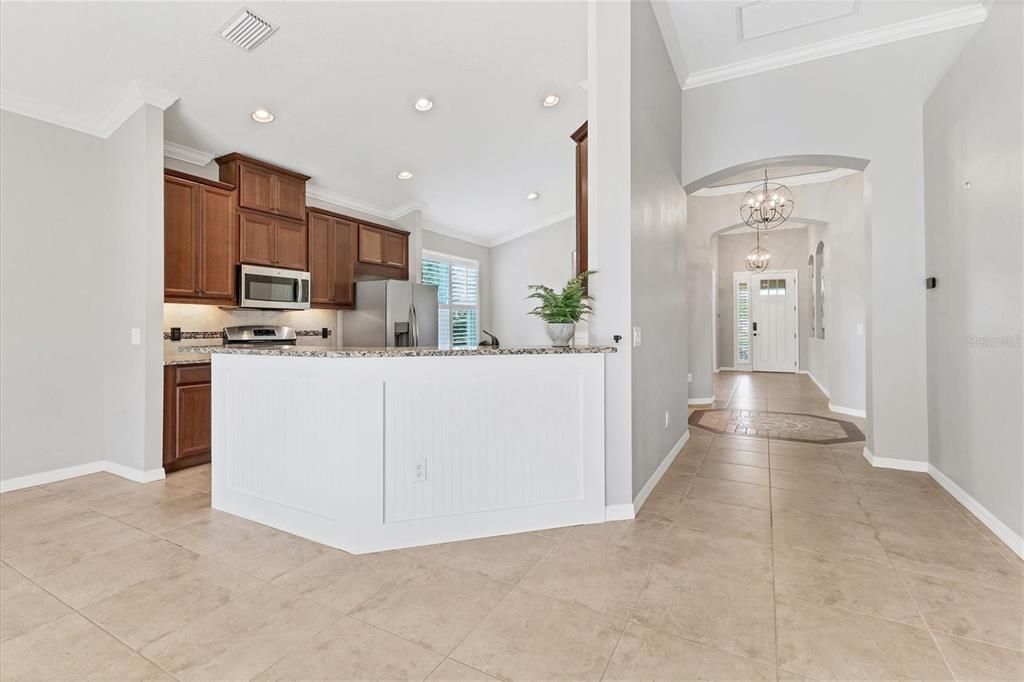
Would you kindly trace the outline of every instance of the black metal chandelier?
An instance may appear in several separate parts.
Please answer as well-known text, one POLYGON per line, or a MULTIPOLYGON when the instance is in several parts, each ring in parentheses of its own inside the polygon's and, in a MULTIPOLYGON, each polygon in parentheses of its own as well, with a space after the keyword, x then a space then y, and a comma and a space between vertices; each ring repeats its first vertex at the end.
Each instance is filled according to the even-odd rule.
POLYGON ((792 192, 787 186, 777 183, 769 183, 768 178, 768 172, 766 167, 763 181, 746 192, 740 207, 740 214, 745 224, 758 231, 769 230, 786 221, 792 213, 794 202, 792 192))
POLYGON ((771 256, 768 250, 760 247, 760 231, 756 232, 756 246, 747 255, 745 261, 745 266, 748 271, 758 273, 766 271, 770 267, 771 256))

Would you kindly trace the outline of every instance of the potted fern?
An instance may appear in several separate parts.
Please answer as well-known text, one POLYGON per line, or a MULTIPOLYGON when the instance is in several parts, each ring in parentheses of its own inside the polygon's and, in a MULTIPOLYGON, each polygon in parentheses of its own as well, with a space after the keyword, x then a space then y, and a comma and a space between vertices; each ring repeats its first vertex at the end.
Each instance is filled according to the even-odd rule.
POLYGON ((569 280, 560 293, 545 285, 528 285, 532 293, 526 298, 537 299, 540 303, 529 313, 543 319, 547 324, 547 332, 554 347, 567 347, 575 332, 576 323, 585 316, 593 312, 588 302, 594 299, 584 289, 587 278, 597 272, 588 270, 569 280))

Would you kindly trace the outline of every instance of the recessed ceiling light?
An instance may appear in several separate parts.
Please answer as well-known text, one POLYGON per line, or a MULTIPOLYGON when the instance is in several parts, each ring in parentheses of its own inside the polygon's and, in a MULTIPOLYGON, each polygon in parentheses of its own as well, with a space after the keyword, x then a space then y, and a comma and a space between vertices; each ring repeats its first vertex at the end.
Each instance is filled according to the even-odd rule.
POLYGON ((535 200, 539 198, 539 193, 535 192, 531 192, 526 195, 527 200, 535 200))
POLYGON ((258 123, 271 123, 275 118, 274 114, 264 109, 258 109, 251 113, 251 118, 258 123))
POLYGON ((560 100, 559 96, 552 94, 545 97, 542 101, 543 106, 548 108, 556 106, 560 100))
POLYGON ((429 111, 433 108, 434 104, 431 99, 425 98, 418 98, 415 103, 414 106, 417 111, 424 112, 429 111))
POLYGON ((397 176, 398 179, 403 180, 411 179, 413 177, 413 173, 409 171, 403 170, 398 173, 397 176))

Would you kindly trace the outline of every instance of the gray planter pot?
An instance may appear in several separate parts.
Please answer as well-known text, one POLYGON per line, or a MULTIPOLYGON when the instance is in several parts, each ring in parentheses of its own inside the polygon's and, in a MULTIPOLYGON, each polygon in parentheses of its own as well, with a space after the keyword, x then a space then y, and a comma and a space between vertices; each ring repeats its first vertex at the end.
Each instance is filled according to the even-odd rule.
POLYGON ((554 347, 568 347, 574 335, 576 325, 573 323, 547 323, 547 333, 554 347))

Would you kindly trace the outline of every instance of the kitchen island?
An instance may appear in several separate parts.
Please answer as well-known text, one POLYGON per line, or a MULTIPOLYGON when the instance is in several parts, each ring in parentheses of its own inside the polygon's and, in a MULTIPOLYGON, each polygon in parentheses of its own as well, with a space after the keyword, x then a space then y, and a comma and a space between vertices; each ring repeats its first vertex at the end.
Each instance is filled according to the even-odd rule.
POLYGON ((208 347, 189 350, 212 353, 212 504, 215 508, 338 548, 357 553, 605 521, 604 357, 613 347, 428 349, 424 348, 258 348, 208 347))

